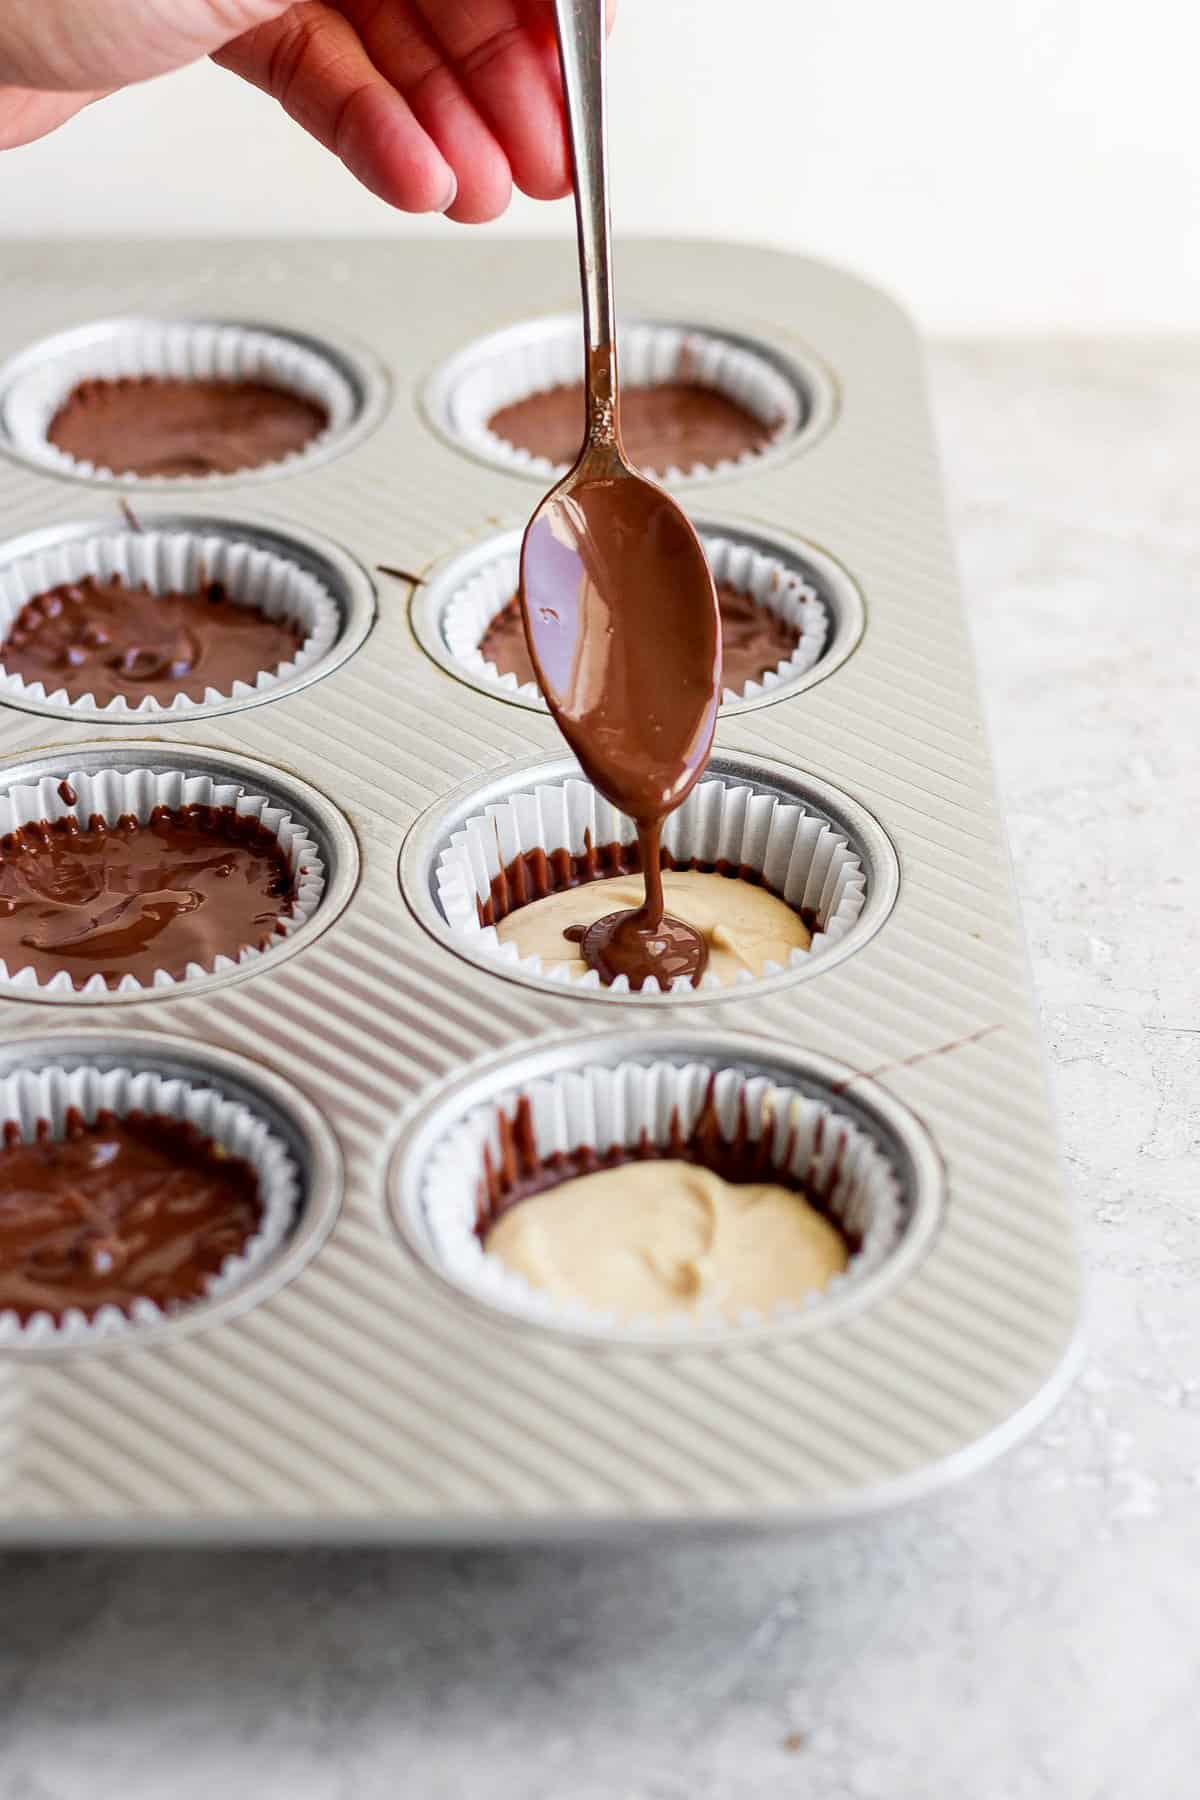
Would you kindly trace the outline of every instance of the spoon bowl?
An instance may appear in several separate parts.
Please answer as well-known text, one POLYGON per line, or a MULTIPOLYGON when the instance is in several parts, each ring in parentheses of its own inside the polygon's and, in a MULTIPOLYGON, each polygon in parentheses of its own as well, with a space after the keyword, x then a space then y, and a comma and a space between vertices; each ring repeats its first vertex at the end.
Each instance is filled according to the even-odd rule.
POLYGON ((680 805, 701 773, 711 747, 719 699, 720 623, 714 582, 698 536, 683 511, 667 494, 630 468, 615 445, 610 453, 587 451, 566 478, 544 499, 527 528, 522 548, 520 587, 527 639, 542 692, 557 723, 593 784, 623 812, 641 824, 680 805))

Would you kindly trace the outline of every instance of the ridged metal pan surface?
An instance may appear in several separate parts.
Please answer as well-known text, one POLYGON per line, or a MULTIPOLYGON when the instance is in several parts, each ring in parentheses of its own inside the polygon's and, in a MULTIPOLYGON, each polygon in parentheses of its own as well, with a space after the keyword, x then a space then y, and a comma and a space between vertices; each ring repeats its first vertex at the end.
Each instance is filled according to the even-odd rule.
MULTIPOLYGON (((845 570, 862 602, 862 635, 828 673, 785 699, 721 718, 717 748, 734 762, 780 765, 876 821, 899 871, 887 916, 852 952, 801 980, 692 1005, 620 1006, 510 981, 453 953, 408 906, 398 876, 408 832, 462 789, 563 750, 550 719, 459 681, 421 647, 409 615, 426 573, 527 518, 530 479, 464 454, 431 426, 422 398, 432 377, 480 337, 577 305, 570 245, 476 243, 10 245, 0 315, 0 361, 53 332, 121 315, 252 318, 341 346, 350 331, 387 398, 348 448, 271 481, 189 488, 185 511, 327 540, 375 585, 376 624, 324 678, 241 711, 146 731, 0 709, 2 765, 70 763, 75 745, 263 765, 331 802, 357 850, 357 879, 331 923, 295 951, 232 983, 108 1009, 0 1001, 0 1055, 118 1041, 242 1081, 257 1067, 270 1106, 329 1141, 310 1166, 330 1185, 303 1254, 231 1312, 115 1353, 0 1357, 0 1538, 9 1541, 513 1541, 722 1526, 755 1529, 845 1518, 926 1493, 1013 1443, 1061 1393, 1075 1358, 1081 1277, 1074 1222, 1062 1188, 1020 930, 946 524, 919 344, 892 302, 845 273, 800 258, 715 244, 634 242, 619 249, 618 288, 627 315, 695 321, 828 371, 834 404, 820 436, 684 493, 689 510, 811 545, 845 570), (397 1155, 457 1086, 554 1063, 561 1047, 643 1035, 697 1051, 840 1067, 913 1120, 939 1182, 939 1214, 909 1265, 872 1300, 809 1330, 676 1348, 580 1341, 499 1322, 432 1277, 393 1213, 397 1155)), ((4 539, 117 510, 119 494, 59 478, 0 452, 0 525, 4 539)))

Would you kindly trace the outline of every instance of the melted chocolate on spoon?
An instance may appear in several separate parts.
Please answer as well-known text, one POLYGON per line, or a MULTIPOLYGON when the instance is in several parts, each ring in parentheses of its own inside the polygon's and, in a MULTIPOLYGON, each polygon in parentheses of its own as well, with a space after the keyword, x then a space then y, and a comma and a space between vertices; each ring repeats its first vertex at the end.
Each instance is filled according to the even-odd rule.
POLYGON ((660 860, 661 824, 698 780, 710 751, 720 692, 720 633, 713 579, 693 528, 669 496, 624 470, 616 450, 592 450, 531 523, 522 552, 522 595, 539 683, 553 714, 595 787, 636 823, 646 898, 639 909, 607 915, 581 935, 581 955, 608 982, 624 974, 634 990, 655 978, 664 989, 677 979, 697 980, 707 960, 707 944, 692 926, 664 915, 660 860))

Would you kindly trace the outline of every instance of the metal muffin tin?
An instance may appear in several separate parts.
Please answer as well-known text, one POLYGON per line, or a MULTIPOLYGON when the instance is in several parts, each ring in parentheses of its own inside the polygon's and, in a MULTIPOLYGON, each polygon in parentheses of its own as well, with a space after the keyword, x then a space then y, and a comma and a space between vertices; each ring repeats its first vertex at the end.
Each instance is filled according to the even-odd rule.
MULTIPOLYGON (((756 1528, 844 1518, 921 1494, 983 1463, 1046 1413, 1074 1364, 1081 1278, 1074 1224, 1060 1181, 1021 940, 947 534, 918 342, 889 300, 844 273, 795 257, 718 245, 640 242, 620 251, 621 290, 629 314, 684 319, 734 334, 801 368, 817 353, 838 399, 822 428, 687 493, 694 515, 817 547, 846 571, 866 610, 862 638, 802 691, 720 720, 718 753, 747 766, 773 765, 871 816, 899 871, 889 911, 865 942, 767 990, 646 1007, 520 984, 453 954, 397 880, 461 792, 509 782, 520 765, 563 757, 551 720, 451 677, 418 643, 408 611, 427 574, 528 516, 530 479, 464 454, 431 427, 421 399, 435 375, 480 338, 577 304, 569 244, 13 245, 0 315, 0 357, 18 355, 38 338, 114 315, 229 312, 336 344, 348 310, 392 394, 371 431, 273 480, 189 490, 188 515, 327 540, 374 582, 378 623, 335 668, 245 709, 162 726, 87 724, 0 707, 3 772, 78 766, 83 752, 252 767, 259 785, 295 783, 331 802, 361 862, 340 911, 247 974, 105 1009, 0 1000, 0 1060, 139 1054, 216 1079, 246 1079, 285 1127, 326 1145, 305 1161, 309 1195, 294 1247, 227 1308, 198 1309, 137 1346, 0 1357, 0 1539, 47 1541, 533 1540, 718 1524, 756 1528), (416 1152, 465 1091, 507 1090, 563 1058, 653 1052, 667 1040, 678 1053, 838 1075, 847 1105, 881 1104, 925 1150, 909 1166, 923 1229, 906 1263, 846 1314, 693 1346, 598 1343, 497 1319, 434 1276, 393 1213, 416 1152)), ((80 485, 0 454, 5 539, 77 521, 80 485)))

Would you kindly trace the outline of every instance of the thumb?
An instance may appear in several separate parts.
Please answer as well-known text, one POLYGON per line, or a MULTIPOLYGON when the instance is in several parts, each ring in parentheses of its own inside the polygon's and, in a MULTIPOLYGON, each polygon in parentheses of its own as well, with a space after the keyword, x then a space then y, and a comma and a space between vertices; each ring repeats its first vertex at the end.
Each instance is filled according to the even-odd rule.
POLYGON ((159 75, 203 57, 241 34, 284 13, 293 0, 122 0, 118 6, 98 5, 95 0, 34 0, 29 4, 0 4, 0 84, 33 90, 84 93, 109 90, 159 75))

